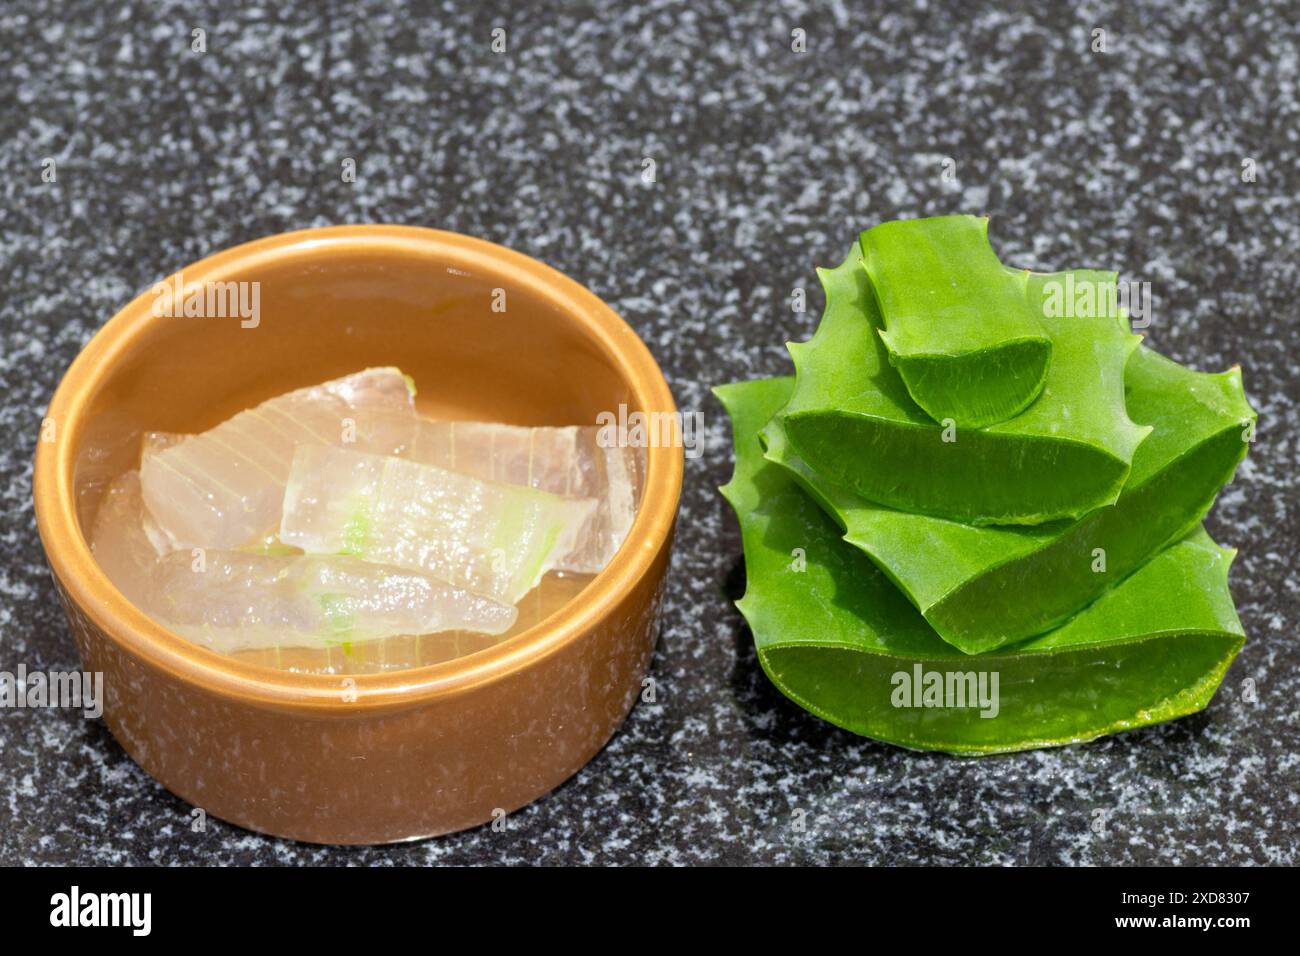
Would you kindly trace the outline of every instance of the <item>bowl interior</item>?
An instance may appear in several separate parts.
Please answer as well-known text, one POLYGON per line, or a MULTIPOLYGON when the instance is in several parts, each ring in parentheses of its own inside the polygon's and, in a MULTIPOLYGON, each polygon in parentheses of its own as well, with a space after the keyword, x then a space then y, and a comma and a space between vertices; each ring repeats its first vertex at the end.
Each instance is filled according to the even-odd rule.
MULTIPOLYGON (((184 309, 174 278, 166 280, 172 296, 155 286, 124 310, 122 327, 103 359, 66 440, 74 442, 72 486, 81 535, 87 541, 105 484, 138 464, 141 433, 151 430, 198 432, 277 394, 373 366, 396 365, 416 380, 420 411, 431 416, 533 425, 596 424, 598 413, 642 409, 645 404, 611 345, 610 331, 591 324, 586 291, 521 256, 498 261, 483 242, 465 246, 402 236, 324 238, 281 243, 258 255, 221 254, 180 272, 191 293, 211 282, 249 283, 232 296, 222 291, 229 315, 167 315, 184 309)), ((572 583, 520 618, 533 622, 576 593, 572 583)))

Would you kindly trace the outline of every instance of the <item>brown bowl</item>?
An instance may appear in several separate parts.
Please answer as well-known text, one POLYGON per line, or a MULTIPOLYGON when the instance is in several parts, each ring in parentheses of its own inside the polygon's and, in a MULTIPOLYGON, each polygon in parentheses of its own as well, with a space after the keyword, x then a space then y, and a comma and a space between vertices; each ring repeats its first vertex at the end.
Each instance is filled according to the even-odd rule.
POLYGON ((106 481, 135 465, 143 430, 197 432, 273 395, 371 366, 398 365, 419 383, 423 411, 453 417, 531 424, 595 423, 599 412, 675 413, 674 401, 656 362, 632 330, 594 294, 546 265, 497 245, 447 232, 395 226, 345 226, 289 233, 229 249, 182 269, 185 284, 234 280, 260 283, 260 319, 156 316, 153 289, 130 303, 97 334, 68 370, 51 403, 35 460, 34 499, 42 542, 86 670, 104 673, 104 720, 127 752, 166 787, 209 814, 257 831, 313 842, 360 844, 416 839, 475 826, 525 805, 573 775, 609 740, 637 698, 654 646, 683 470, 681 447, 650 446, 644 499, 629 538, 609 566, 567 604, 506 641, 464 657, 413 669, 347 676, 289 671, 208 651, 171 633, 126 601, 103 574, 88 547, 87 534, 106 481))

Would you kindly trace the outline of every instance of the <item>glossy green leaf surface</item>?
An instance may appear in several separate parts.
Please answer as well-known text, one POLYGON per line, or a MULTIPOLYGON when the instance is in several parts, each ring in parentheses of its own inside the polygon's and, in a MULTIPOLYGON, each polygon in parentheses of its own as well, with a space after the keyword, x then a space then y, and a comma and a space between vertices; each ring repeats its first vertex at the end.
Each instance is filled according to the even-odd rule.
POLYGON ((1141 565, 1151 555, 1196 527, 1245 454, 1255 415, 1244 395, 1239 368, 1217 375, 1191 371, 1143 347, 1131 357, 1126 372, 1127 405, 1134 420, 1154 429, 1135 453, 1128 482, 1115 504, 1095 510, 1075 521, 1035 526, 978 527, 876 505, 814 473, 790 448, 778 413, 763 431, 769 459, 787 468, 845 530, 845 539, 863 550, 897 584, 944 639, 969 654, 979 653, 1038 634, 1061 623, 1141 565))
POLYGON ((781 691, 805 709, 849 731, 912 748, 972 754, 1003 752, 1070 743, 1172 719, 1204 708, 1245 638, 1226 587, 1231 552, 1218 548, 1201 529, 1163 551, 1064 626, 1032 640, 983 655, 967 656, 940 638, 917 611, 861 551, 841 540, 839 528, 782 467, 764 459, 758 433, 791 396, 792 380, 781 378, 724 386, 715 390, 732 419, 737 461, 732 480, 721 490, 738 515, 744 542, 747 590, 738 605, 752 628, 761 666, 781 691))
POLYGON ((1026 294, 1026 272, 1005 268, 987 241, 988 218, 961 215, 885 222, 861 234, 862 259, 885 327, 879 334, 913 401, 938 423, 951 418, 960 428, 976 428, 999 423, 1019 413, 1042 392, 1053 346, 1026 294))
MULTIPOLYGON (((981 429, 944 428, 914 403, 879 337, 881 319, 856 245, 839 268, 818 271, 828 299, 820 325, 810 342, 789 345, 798 373, 796 390, 784 418, 789 437, 800 456, 819 473, 876 503, 975 524, 1033 524, 1080 516, 1117 498, 1128 474, 1133 453, 1150 429, 1131 422, 1124 407, 1124 366, 1139 341, 1121 317, 1044 317, 1044 324, 1054 350, 1042 394, 1022 413, 1007 421, 981 429)), ((1076 272, 1075 281, 1114 286, 1114 273, 1076 272)), ((1027 286, 1033 296, 1046 294, 1038 280, 1059 280, 1058 276, 1030 276, 1027 286)))

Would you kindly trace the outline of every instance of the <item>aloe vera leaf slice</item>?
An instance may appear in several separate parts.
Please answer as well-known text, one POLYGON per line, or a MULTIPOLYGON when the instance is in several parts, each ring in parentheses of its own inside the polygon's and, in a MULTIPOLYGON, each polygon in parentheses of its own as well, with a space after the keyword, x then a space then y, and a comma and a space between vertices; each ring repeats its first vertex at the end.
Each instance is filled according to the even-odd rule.
MULTIPOLYGON (((141 457, 142 461, 190 437, 184 434, 158 431, 150 431, 143 434, 141 442, 141 457)), ((237 550, 250 553, 277 555, 302 554, 301 550, 281 543, 273 531, 241 546, 237 550)), ((162 530, 146 510, 143 521, 145 531, 159 554, 165 554, 174 549, 174 540, 162 530)))
POLYGON ((979 653, 1041 633, 1059 624, 1141 565, 1147 558, 1197 526, 1246 453, 1255 415, 1244 395, 1239 368, 1215 375, 1189 370, 1144 347, 1132 355, 1125 375, 1130 415, 1155 429, 1136 451, 1129 480, 1115 504, 1100 508, 1077 520, 1037 526, 978 527, 876 505, 816 475, 789 447, 778 412, 762 433, 768 459, 788 469, 845 530, 845 540, 863 550, 897 584, 944 639, 969 654, 979 653))
MULTIPOLYGON (((1134 424, 1125 412, 1123 385, 1124 365, 1141 338, 1129 332, 1122 317, 1044 317, 1044 326, 1053 342, 1053 354, 1043 392, 1021 415, 984 429, 949 428, 934 422, 911 398, 878 335, 881 321, 856 246, 838 268, 818 271, 828 299, 820 325, 811 341, 789 345, 797 369, 797 387, 784 416, 791 443, 813 470, 879 504, 975 524, 1034 524, 1079 516, 1116 499, 1126 479, 1133 452, 1151 428, 1134 424)), ((1114 286, 1113 273, 1075 273, 1079 280, 1114 286)))
POLYGON ((237 414, 205 432, 168 443, 170 436, 155 434, 145 436, 140 470, 144 499, 150 514, 173 548, 235 549, 261 540, 277 527, 284 488, 296 444, 306 443, 343 445, 388 454, 409 439, 409 423, 416 419, 410 382, 397 368, 370 368, 326 383, 285 393, 237 414), (384 411, 383 425, 368 416, 384 411))
POLYGON ((119 476, 106 490, 92 528, 91 550, 110 580, 134 605, 174 632, 204 646, 226 653, 257 648, 317 647, 374 640, 410 633, 433 633, 451 630, 501 634, 515 624, 517 609, 452 586, 421 572, 366 563, 351 557, 255 554, 222 550, 157 552, 144 531, 145 514, 138 471, 119 476))
POLYGON ((189 552, 175 552, 160 559, 154 575, 160 593, 154 616, 166 627, 199 644, 226 653, 252 649, 349 645, 403 635, 463 631, 499 635, 512 628, 518 613, 515 607, 446 583, 426 573, 367 562, 352 557, 308 555, 285 556, 226 551, 207 551, 202 570, 196 571, 189 552))
POLYGON ((568 553, 596 511, 595 499, 566 498, 530 488, 489 481, 400 458, 374 455, 325 446, 301 445, 295 452, 286 488, 279 538, 285 543, 315 554, 346 554, 373 562, 424 571, 447 583, 513 605, 568 553))
POLYGON ((584 528, 572 551, 557 562, 555 570, 593 574, 601 571, 622 545, 636 516, 645 480, 645 449, 628 444, 604 446, 601 440, 602 429, 596 426, 525 427, 491 422, 418 420, 410 446, 400 456, 484 479, 529 487, 564 496, 596 499, 597 509, 594 518, 584 528))
MULTIPOLYGON (((379 445, 399 457, 484 479, 520 485, 571 497, 596 499, 597 513, 586 525, 572 552, 558 562, 554 570, 582 574, 599 574, 622 545, 634 521, 644 486, 646 465, 644 448, 628 445, 603 445, 599 426, 518 426, 493 422, 424 419, 381 413, 363 414, 364 435, 394 438, 379 445)), ((166 432, 146 432, 142 440, 142 458, 148 458, 188 437, 166 432)), ((263 553, 286 553, 292 551, 271 533, 239 549, 263 553)), ((162 538, 160 545, 170 549, 170 542, 162 538)))
POLYGON ((907 600, 860 551, 841 540, 838 527, 785 470, 764 459, 757 433, 789 397, 793 383, 787 377, 728 385, 714 390, 732 418, 736 452, 735 474, 722 491, 738 515, 744 543, 747 591, 738 605, 752 629, 761 666, 783 693, 812 713, 853 732, 914 749, 967 754, 995 753, 1074 743, 1183 716, 1205 708, 1245 638, 1226 586, 1232 552, 1218 547, 1199 529, 1159 554, 1063 627, 1022 644, 971 657, 941 639, 907 600), (920 666, 922 677, 938 671, 945 686, 967 687, 964 676, 998 678, 997 716, 980 717, 983 707, 896 707, 902 687, 920 666))
POLYGON ((860 234, 862 258, 885 328, 879 333, 912 399, 937 423, 949 418, 962 428, 980 428, 1019 415, 1043 390, 1053 346, 1026 294, 1026 272, 1008 269, 1001 263, 988 241, 988 218, 960 215, 886 222, 860 234))

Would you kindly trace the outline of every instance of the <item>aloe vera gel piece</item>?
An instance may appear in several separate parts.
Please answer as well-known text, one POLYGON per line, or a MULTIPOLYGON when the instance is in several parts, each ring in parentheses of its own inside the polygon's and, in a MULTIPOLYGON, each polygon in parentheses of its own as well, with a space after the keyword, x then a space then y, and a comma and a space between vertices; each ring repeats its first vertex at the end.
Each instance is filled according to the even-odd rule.
POLYGON ((594 426, 527 427, 485 422, 430 421, 416 418, 405 458, 485 479, 530 487, 569 497, 593 498, 598 502, 595 518, 588 524, 573 551, 556 564, 558 570, 579 573, 599 573, 621 547, 635 518, 645 479, 645 449, 629 445, 604 447, 599 440, 600 429, 594 426))
POLYGON ((790 379, 765 379, 716 389, 733 422, 736 470, 723 492, 741 522, 748 586, 739 606, 752 628, 761 666, 782 692, 808 711, 850 731, 912 748, 971 754, 1002 752, 1070 743, 1169 720, 1204 708, 1242 644, 1243 634, 1225 584, 1231 556, 1198 530, 1163 551, 1060 628, 1027 642, 971 657, 944 641, 865 553, 840 539, 840 529, 784 468, 764 459, 758 433, 792 394, 790 379))
POLYGON ((1155 552, 1195 528, 1244 456, 1256 416, 1244 397, 1239 369, 1215 375, 1191 371, 1142 347, 1131 357, 1126 370, 1126 399, 1131 416, 1154 431, 1136 450, 1128 482, 1116 503, 1096 510, 1076 521, 1029 527, 978 527, 876 505, 814 473, 790 448, 778 413, 762 432, 769 459, 784 467, 819 500, 845 531, 845 539, 865 552, 895 582, 945 640, 969 654, 990 650, 1052 628, 1127 576, 1155 552))
POLYGON ((238 548, 265 538, 278 524, 285 482, 297 444, 349 444, 372 453, 393 454, 400 446, 415 415, 411 383, 397 368, 371 368, 322 384, 282 394, 240 413, 198 435, 172 436, 156 433, 146 436, 140 472, 144 499, 153 519, 172 547, 238 548), (370 427, 371 419, 401 423, 398 429, 370 427))
POLYGON ((987 241, 988 219, 968 215, 886 222, 861 234, 862 259, 885 327, 879 333, 913 401, 937 422, 952 421, 960 428, 977 428, 1001 422, 1023 411, 1042 391, 1052 355, 1052 344, 1027 296, 1026 273, 1005 268, 987 241))
MULTIPOLYGON (((810 342, 789 345, 798 375, 796 389, 785 414, 785 427, 798 454, 815 472, 879 504, 975 524, 1034 524, 1079 516, 1117 499, 1126 479, 1134 451, 1150 429, 1130 420, 1124 403, 1124 367, 1139 341, 1119 315, 1044 317, 1044 327, 1052 342, 1052 357, 1041 395, 1021 414, 997 425, 973 429, 937 424, 912 398, 879 337, 882 321, 856 245, 839 268, 818 271, 828 298, 820 326, 810 342)), ((1074 273, 1083 280, 1113 283, 1113 273, 1074 273)), ((1029 292, 1045 296, 1042 285, 1029 292)))
POLYGON ((358 643, 399 635, 458 630, 500 635, 511 627, 519 615, 515 608, 449 585, 420 572, 368 563, 351 557, 254 553, 210 549, 159 552, 145 531, 145 510, 138 471, 122 475, 108 487, 93 527, 91 547, 109 579, 136 605, 169 629, 197 643, 225 653, 267 647, 319 647, 358 643))
POLYGON ((517 608, 445 583, 425 573, 371 563, 347 556, 292 555, 288 556, 209 551, 201 568, 196 568, 188 552, 174 552, 160 559, 155 570, 156 602, 145 606, 170 629, 200 644, 225 653, 260 648, 348 645, 400 635, 435 633, 452 630, 500 635, 517 620, 517 608))
POLYGON ((289 472, 279 536, 284 543, 314 554, 345 554, 371 562, 422 571, 448 583, 507 604, 514 604, 572 551, 597 508, 594 498, 567 498, 530 488, 487 481, 412 461, 318 445, 298 445, 289 472))
POLYGON ((425 419, 414 407, 415 382, 395 367, 376 367, 275 396, 196 435, 147 430, 141 437, 139 469, 121 474, 104 489, 91 531, 91 551, 110 581, 145 614, 181 637, 222 653, 255 652, 257 661, 295 669, 362 672, 414 666, 483 649, 500 636, 532 626, 571 599, 612 561, 632 531, 648 468, 645 448, 606 442, 604 430, 590 425, 523 426, 494 422, 425 419), (436 646, 422 646, 423 638, 436 636, 436 646), (308 652, 283 657, 282 648, 308 652))

